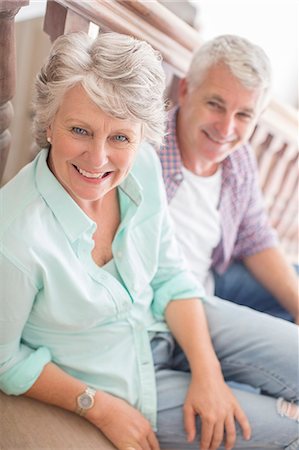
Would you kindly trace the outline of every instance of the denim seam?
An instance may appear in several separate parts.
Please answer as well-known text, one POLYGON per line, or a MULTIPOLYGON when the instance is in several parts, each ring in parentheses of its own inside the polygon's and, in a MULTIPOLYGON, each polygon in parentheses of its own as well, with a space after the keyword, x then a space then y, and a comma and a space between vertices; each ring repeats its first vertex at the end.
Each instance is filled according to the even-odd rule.
POLYGON ((298 450, 299 448, 299 439, 297 439, 294 441, 289 445, 284 449, 286 450, 298 450))
POLYGON ((298 401, 298 393, 296 385, 292 386, 277 375, 266 370, 266 369, 250 363, 246 363, 234 360, 232 363, 229 359, 230 358, 223 358, 221 361, 221 365, 224 366, 227 364, 231 367, 231 366, 240 367, 240 366, 244 367, 248 367, 248 368, 257 370, 269 377, 273 379, 274 381, 282 386, 284 390, 287 390, 291 392, 293 397, 290 399, 293 400, 298 401))

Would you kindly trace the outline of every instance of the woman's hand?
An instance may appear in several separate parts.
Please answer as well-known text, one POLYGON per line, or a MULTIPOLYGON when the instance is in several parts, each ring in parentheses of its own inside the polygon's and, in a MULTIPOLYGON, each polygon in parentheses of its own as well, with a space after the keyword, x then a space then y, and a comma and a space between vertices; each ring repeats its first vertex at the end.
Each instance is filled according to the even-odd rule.
POLYGON ((86 414, 86 418, 101 430, 110 441, 116 446, 118 450, 160 450, 160 446, 153 430, 148 420, 144 418, 140 412, 123 400, 103 392, 97 392, 95 400, 95 406, 86 414))
POLYGON ((188 442, 192 442, 196 435, 195 417, 200 415, 201 427, 200 450, 216 450, 223 442, 225 432, 225 448, 229 450, 233 448, 236 438, 235 420, 238 421, 243 431, 244 439, 248 440, 250 438, 251 428, 246 416, 232 392, 225 383, 222 377, 213 376, 213 379, 204 379, 192 377, 191 381, 184 405, 184 421, 188 442))

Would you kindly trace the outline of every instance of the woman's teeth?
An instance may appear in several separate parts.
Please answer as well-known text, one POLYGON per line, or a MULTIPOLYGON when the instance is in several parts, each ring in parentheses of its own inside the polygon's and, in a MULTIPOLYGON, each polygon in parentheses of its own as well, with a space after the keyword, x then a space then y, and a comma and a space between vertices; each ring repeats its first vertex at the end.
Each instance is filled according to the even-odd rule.
POLYGON ((88 178, 98 179, 103 178, 106 173, 107 175, 107 172, 105 172, 91 173, 80 168, 76 166, 75 166, 79 173, 88 178))

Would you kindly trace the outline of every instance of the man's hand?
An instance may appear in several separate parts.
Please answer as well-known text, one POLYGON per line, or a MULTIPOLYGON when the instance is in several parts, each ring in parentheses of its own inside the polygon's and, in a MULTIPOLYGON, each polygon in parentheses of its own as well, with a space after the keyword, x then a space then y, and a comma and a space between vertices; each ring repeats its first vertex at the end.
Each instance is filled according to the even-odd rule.
POLYGON ((202 303, 196 299, 176 300, 168 305, 166 311, 167 322, 171 331, 187 357, 191 372, 191 381, 184 404, 184 418, 185 428, 189 442, 193 441, 196 435, 195 419, 197 415, 201 418, 201 431, 200 450, 215 450, 220 446, 226 434, 225 443, 226 449, 232 449, 236 439, 235 419, 240 425, 245 439, 249 439, 251 432, 248 420, 232 392, 225 383, 219 361, 215 353, 209 333, 208 325, 202 303))
POLYGON ((236 437, 235 420, 238 421, 243 431, 244 439, 249 440, 251 432, 250 425, 245 414, 238 403, 232 392, 222 379, 214 380, 203 380, 192 378, 184 405, 184 417, 185 429, 187 434, 188 442, 192 442, 194 440, 196 433, 195 419, 197 415, 201 418, 201 427, 200 450, 216 450, 223 442, 225 432, 225 448, 228 450, 232 449, 235 443, 236 437))
POLYGON ((96 397, 95 406, 86 414, 86 418, 101 430, 112 443, 116 446, 118 450, 161 450, 154 432, 148 420, 144 418, 140 412, 123 400, 103 392, 97 392, 96 397))

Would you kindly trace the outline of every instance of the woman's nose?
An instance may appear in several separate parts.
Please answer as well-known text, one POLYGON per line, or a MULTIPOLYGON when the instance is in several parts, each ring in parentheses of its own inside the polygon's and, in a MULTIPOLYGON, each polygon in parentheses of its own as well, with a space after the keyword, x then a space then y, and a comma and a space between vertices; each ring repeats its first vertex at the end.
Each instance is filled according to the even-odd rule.
POLYGON ((105 165, 108 161, 109 160, 108 153, 108 146, 105 140, 99 139, 93 141, 92 146, 90 149, 89 154, 89 158, 95 168, 100 168, 105 165))

